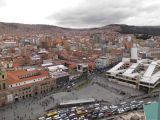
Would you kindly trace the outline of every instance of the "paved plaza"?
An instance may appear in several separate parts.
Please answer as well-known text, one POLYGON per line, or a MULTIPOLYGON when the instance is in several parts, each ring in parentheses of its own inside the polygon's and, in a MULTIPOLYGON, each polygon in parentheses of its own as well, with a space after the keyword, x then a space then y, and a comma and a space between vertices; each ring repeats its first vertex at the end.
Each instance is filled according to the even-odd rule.
POLYGON ((110 104, 115 104, 125 99, 126 95, 139 95, 144 94, 136 90, 128 87, 126 87, 109 82, 104 78, 96 76, 95 76, 90 84, 83 88, 79 90, 73 90, 70 92, 63 92, 55 93, 48 95, 39 95, 35 97, 17 102, 4 107, 0 108, 0 120, 28 120, 35 119, 39 116, 42 116, 46 111, 47 110, 53 108, 59 103, 65 101, 74 99, 78 99, 93 98, 100 101, 102 100, 107 102, 110 104), (124 95, 121 95, 117 92, 115 91, 121 91, 119 90, 123 90, 127 93, 124 97, 124 95), (105 87, 102 87, 98 84, 96 84, 94 83, 98 83, 106 85, 105 87))

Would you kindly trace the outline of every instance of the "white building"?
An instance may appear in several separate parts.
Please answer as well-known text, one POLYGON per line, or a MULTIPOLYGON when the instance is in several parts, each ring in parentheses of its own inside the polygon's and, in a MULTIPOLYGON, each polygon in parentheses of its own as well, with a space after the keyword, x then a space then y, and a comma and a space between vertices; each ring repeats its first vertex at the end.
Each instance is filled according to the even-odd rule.
POLYGON ((108 61, 107 57, 101 57, 95 60, 95 64, 96 68, 104 68, 108 66, 109 65, 109 61, 108 61))
POLYGON ((69 80, 69 76, 70 76, 68 72, 65 71, 69 69, 63 65, 55 65, 57 66, 52 66, 48 67, 50 77, 55 80, 55 85, 56 83, 57 87, 61 87, 67 84, 69 80))
POLYGON ((14 47, 18 46, 18 43, 14 41, 5 41, 4 43, 3 41, 3 46, 6 47, 14 47))
POLYGON ((160 82, 160 60, 155 60, 157 61, 146 59, 141 59, 143 60, 139 60, 135 63, 133 63, 131 62, 126 60, 119 63, 115 66, 109 70, 107 71, 106 75, 108 79, 108 80, 116 82, 120 84, 126 85, 134 88, 141 89, 149 90, 155 88, 160 82))
POLYGON ((48 70, 51 72, 56 72, 67 71, 68 69, 66 66, 62 65, 56 65, 48 67, 48 70))

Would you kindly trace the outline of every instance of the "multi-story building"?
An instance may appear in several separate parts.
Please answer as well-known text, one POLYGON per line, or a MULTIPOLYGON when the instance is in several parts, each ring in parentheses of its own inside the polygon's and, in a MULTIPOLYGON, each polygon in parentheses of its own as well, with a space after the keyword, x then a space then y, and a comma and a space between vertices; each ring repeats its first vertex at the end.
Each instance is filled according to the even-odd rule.
POLYGON ((139 48, 140 54, 142 54, 147 57, 155 58, 160 59, 160 48, 156 48, 155 46, 155 48, 147 47, 141 47, 139 48))
POLYGON ((34 70, 30 71, 24 70, 19 70, 15 71, 8 71, 7 74, 8 78, 7 81, 8 85, 8 89, 11 93, 13 97, 13 100, 25 99, 26 98, 31 97, 38 94, 49 92, 51 89, 52 91, 55 86, 55 82, 54 79, 49 79, 49 74, 47 70, 34 70))
POLYGON ((109 61, 107 57, 101 57, 95 60, 95 62, 96 68, 99 69, 107 67, 109 65, 109 61))
POLYGON ((149 52, 151 57, 155 58, 160 59, 160 48, 150 48, 150 51, 149 52))
POLYGON ((125 60, 124 60, 116 65, 114 67, 107 71, 106 75, 107 75, 108 80, 116 82, 119 84, 121 84, 135 88, 140 89, 147 90, 149 92, 153 89, 159 85, 160 81, 160 62, 159 60, 153 61, 155 60, 144 59, 138 60, 135 62, 130 61, 130 59, 127 60, 129 61, 125 60))
POLYGON ((69 73, 67 72, 68 70, 68 68, 63 65, 58 65, 49 67, 48 66, 49 74, 52 80, 53 79, 54 80, 57 87, 61 87, 65 85, 69 82, 69 73))
POLYGON ((0 68, 0 106, 2 106, 6 104, 7 102, 7 93, 8 95, 7 87, 6 78, 7 80, 6 72, 1 66, 0 68))

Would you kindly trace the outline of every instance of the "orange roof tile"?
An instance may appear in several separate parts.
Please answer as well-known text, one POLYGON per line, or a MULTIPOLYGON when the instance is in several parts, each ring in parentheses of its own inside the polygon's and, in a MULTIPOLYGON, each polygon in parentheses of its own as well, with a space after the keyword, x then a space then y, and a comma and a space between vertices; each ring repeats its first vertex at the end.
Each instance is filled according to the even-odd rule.
POLYGON ((7 78, 8 76, 7 83, 10 84, 8 85, 17 83, 30 80, 39 78, 43 77, 48 76, 48 71, 46 70, 38 70, 30 71, 22 70, 19 70, 15 71, 7 71, 7 78), (32 73, 36 73, 37 72, 41 72, 41 74, 36 76, 26 77, 28 78, 21 78, 21 80, 18 76, 26 75, 32 73))
POLYGON ((13 68, 21 67, 22 66, 18 63, 13 63, 13 68))

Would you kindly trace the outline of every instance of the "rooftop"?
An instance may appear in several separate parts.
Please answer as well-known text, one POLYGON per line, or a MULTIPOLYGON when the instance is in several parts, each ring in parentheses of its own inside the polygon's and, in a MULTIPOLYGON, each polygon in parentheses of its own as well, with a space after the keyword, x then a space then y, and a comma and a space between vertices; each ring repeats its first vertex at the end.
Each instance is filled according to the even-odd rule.
POLYGON ((144 110, 146 118, 146 120, 160 120, 160 103, 158 102, 154 102, 156 103, 152 103, 148 105, 144 105, 144 110))
POLYGON ((55 78, 60 78, 65 76, 69 76, 69 73, 67 72, 62 71, 60 72, 56 72, 50 73, 51 76, 55 78))
POLYGON ((57 71, 61 71, 69 69, 63 65, 56 65, 48 67, 49 71, 56 72, 57 71))
POLYGON ((86 103, 95 102, 95 99, 91 98, 87 98, 89 99, 83 99, 71 100, 59 103, 61 104, 59 105, 67 105, 80 104, 86 103))
POLYGON ((138 76, 140 77, 140 81, 143 82, 151 84, 155 84, 159 79, 160 81, 160 61, 158 60, 154 61, 156 60, 148 60, 148 62, 146 62, 146 59, 141 59, 143 60, 138 60, 137 63, 135 63, 129 62, 129 64, 127 60, 126 62, 124 61, 119 63, 112 68, 108 71, 106 72, 110 73, 119 74, 121 71, 121 75, 124 76, 132 78, 136 78, 134 77, 138 76), (123 67, 123 65, 124 65, 127 64, 128 66, 123 67))
POLYGON ((48 71, 44 70, 35 70, 31 71, 23 70, 18 70, 16 71, 8 71, 7 74, 8 77, 7 82, 9 85, 12 84, 18 83, 31 80, 39 78, 46 76, 48 76, 48 71))

